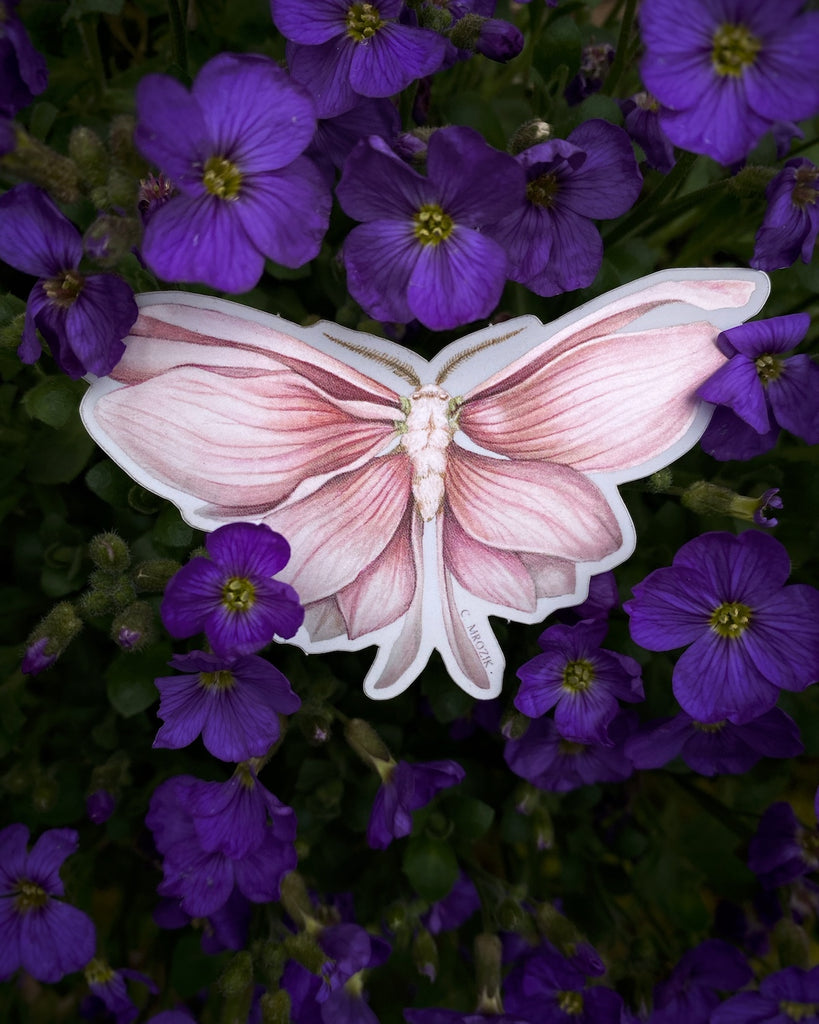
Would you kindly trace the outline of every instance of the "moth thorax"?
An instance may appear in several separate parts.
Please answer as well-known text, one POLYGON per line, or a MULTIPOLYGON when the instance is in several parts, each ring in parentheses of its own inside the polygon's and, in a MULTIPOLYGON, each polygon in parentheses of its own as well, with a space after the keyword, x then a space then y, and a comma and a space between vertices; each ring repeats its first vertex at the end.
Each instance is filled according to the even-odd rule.
POLYGON ((449 394, 437 385, 423 385, 410 396, 410 408, 406 418, 406 428, 402 438, 402 446, 411 461, 413 469, 412 492, 421 517, 425 522, 434 519, 442 505, 444 493, 444 475, 446 467, 446 450, 452 439, 455 429, 451 421, 451 400, 449 394))

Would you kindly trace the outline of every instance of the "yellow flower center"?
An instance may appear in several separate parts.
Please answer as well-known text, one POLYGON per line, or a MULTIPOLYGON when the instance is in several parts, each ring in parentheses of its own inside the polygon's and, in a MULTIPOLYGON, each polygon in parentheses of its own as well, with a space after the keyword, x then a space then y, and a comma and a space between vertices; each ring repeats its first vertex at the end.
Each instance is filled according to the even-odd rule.
POLYGON ((763 385, 767 384, 778 379, 782 372, 782 361, 774 355, 769 354, 765 354, 755 359, 755 365, 757 374, 763 385))
POLYGON ((721 731, 727 723, 727 719, 712 723, 707 723, 696 721, 692 721, 693 726, 698 730, 707 733, 716 733, 721 731))
POLYGON ((735 639, 741 636, 748 627, 751 616, 751 609, 745 604, 725 602, 718 606, 711 615, 709 622, 712 629, 721 637, 735 639))
POLYGON ((95 958, 89 962, 84 971, 85 977, 89 985, 94 984, 105 984, 111 981, 114 977, 115 973, 103 959, 95 958))
POLYGON ((762 44, 743 24, 726 24, 721 25, 715 32, 712 41, 712 64, 717 74, 723 77, 741 77, 747 67, 753 64, 762 44))
POLYGON ((561 739, 558 745, 558 752, 562 755, 566 755, 575 756, 583 752, 587 747, 583 744, 563 739, 561 739))
POLYGON ((212 673, 206 672, 200 673, 199 682, 201 686, 207 690, 230 690, 235 684, 235 678, 231 672, 226 670, 220 670, 212 673))
POLYGON ((534 179, 527 184, 527 197, 529 201, 536 205, 546 208, 551 208, 554 204, 554 199, 559 189, 559 183, 555 174, 547 173, 534 179))
POLYGON ((591 685, 595 678, 595 672, 592 663, 587 660, 568 661, 563 671, 562 688, 566 691, 573 693, 586 691, 591 685))
POLYGON ((245 578, 232 577, 227 580, 222 589, 222 601, 228 611, 246 613, 255 605, 255 588, 251 581, 245 578))
POLYGON ((211 156, 205 163, 202 181, 207 191, 211 194, 228 201, 237 199, 239 194, 242 180, 242 174, 237 165, 223 157, 211 156))
POLYGON ((788 1016, 792 1020, 798 1022, 817 1013, 817 1004, 811 1003, 803 1003, 789 1000, 785 1000, 779 1003, 779 1010, 788 1016))
POLYGON ((15 909, 20 913, 24 914, 44 906, 48 901, 49 897, 45 890, 35 883, 25 879, 21 879, 18 883, 18 889, 15 901, 15 909))
POLYGON ((372 3, 353 3, 346 15, 347 35, 357 43, 366 43, 385 24, 377 9, 372 3))
POLYGON ((413 216, 415 237, 424 245, 437 245, 448 238, 452 233, 454 226, 452 219, 438 204, 431 203, 423 205, 413 216))
POLYGON ((45 280, 43 286, 46 295, 51 302, 60 308, 69 308, 75 301, 84 287, 84 279, 77 270, 72 269, 62 273, 56 277, 45 280))
POLYGON ((569 1016, 579 1016, 583 1011, 583 998, 581 992, 571 991, 562 991, 558 993, 558 1008, 569 1016))

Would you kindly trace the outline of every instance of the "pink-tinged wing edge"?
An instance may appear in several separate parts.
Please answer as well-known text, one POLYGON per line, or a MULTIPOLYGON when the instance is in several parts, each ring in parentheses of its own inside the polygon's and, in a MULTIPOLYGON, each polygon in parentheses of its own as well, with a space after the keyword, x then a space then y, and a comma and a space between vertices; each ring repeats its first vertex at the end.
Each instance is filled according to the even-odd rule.
MULTIPOLYGON (((79 408, 86 430, 113 461, 144 488, 175 503, 188 525, 208 532, 230 521, 261 521, 266 510, 260 502, 237 502, 232 506, 190 492, 192 484, 171 480, 178 467, 148 466, 149 457, 139 448, 149 443, 139 425, 145 407, 127 400, 129 388, 159 386, 164 376, 175 374, 188 381, 207 372, 211 381, 224 383, 223 404, 231 375, 238 386, 273 372, 289 382, 303 375, 305 390, 311 390, 311 412, 319 412, 322 406, 338 415, 373 425, 368 441, 354 440, 349 461, 335 466, 326 474, 316 474, 315 465, 305 465, 298 496, 317 488, 327 477, 368 463, 378 451, 392 447, 393 421, 399 416, 400 396, 412 386, 395 374, 394 365, 403 365, 417 375, 426 362, 396 345, 332 324, 320 323, 304 328, 269 314, 210 296, 165 292, 136 296, 141 313, 134 333, 126 339, 126 355, 108 378, 87 377, 91 384, 79 408), (363 353, 381 354, 381 362, 363 353), (313 366, 312 379, 305 373, 313 366)), ((295 481, 300 481, 300 460, 295 456, 284 463, 295 481)), ((168 444, 173 444, 172 423, 168 423, 168 444)), ((167 416, 167 408, 156 413, 167 416)), ((224 475, 219 486, 226 487, 224 475)))

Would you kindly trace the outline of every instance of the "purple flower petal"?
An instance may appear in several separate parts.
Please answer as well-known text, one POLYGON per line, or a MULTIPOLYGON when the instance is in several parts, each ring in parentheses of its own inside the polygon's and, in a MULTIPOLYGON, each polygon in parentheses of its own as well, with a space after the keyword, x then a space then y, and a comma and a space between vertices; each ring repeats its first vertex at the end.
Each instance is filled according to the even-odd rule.
POLYGON ((209 137, 209 155, 216 153, 236 163, 244 174, 277 170, 291 163, 302 153, 312 139, 316 125, 313 103, 307 91, 292 81, 285 71, 269 58, 258 55, 223 53, 212 59, 201 69, 192 87, 192 95, 202 113, 209 137))
POLYGON ((430 329, 442 331, 489 315, 500 299, 506 279, 507 257, 502 247, 492 239, 477 232, 465 230, 455 227, 451 235, 442 244, 425 246, 419 254, 412 271, 407 290, 407 301, 414 316, 430 329))
POLYGON ((79 231, 71 224, 45 192, 29 183, 16 186, 0 197, 0 259, 25 273, 42 278, 52 277, 63 271, 77 267, 82 256, 82 241, 79 231))
POLYGON ((64 892, 63 884, 59 876, 59 872, 64 860, 79 848, 79 835, 73 828, 49 829, 39 837, 29 854, 25 869, 26 876, 39 885, 51 896, 62 896, 64 892))
POLYGON ((21 966, 39 981, 50 983, 56 982, 69 973, 80 970, 93 958, 96 946, 96 935, 94 925, 88 916, 79 910, 67 904, 52 899, 42 907, 26 912, 21 919, 19 937, 21 966))
POLYGON ((197 282, 231 292, 246 292, 256 285, 263 270, 265 257, 252 244, 230 205, 215 196, 205 194, 195 198, 177 195, 157 210, 147 226, 142 247, 143 257, 155 273, 163 280, 197 282))
POLYGON ((768 414, 765 392, 760 381, 755 364, 751 359, 744 356, 735 356, 726 363, 702 385, 697 390, 697 395, 704 400, 729 407, 755 430, 761 434, 768 432, 771 426, 768 414))
POLYGON ((136 145, 144 156, 163 170, 173 179, 176 186, 186 190, 191 186, 193 195, 201 196, 203 192, 201 181, 201 166, 212 153, 212 140, 199 103, 181 83, 167 75, 151 74, 144 77, 137 86, 136 99, 138 119, 134 137, 136 145))

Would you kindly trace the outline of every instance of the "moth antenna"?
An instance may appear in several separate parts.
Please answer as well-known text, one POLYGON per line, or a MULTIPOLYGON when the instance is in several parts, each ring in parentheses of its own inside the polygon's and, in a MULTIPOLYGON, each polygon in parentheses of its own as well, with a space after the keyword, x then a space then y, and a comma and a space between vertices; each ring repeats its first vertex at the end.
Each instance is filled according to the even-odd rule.
POLYGON ((523 328, 518 329, 498 337, 487 340, 470 347, 462 351, 445 363, 437 375, 435 383, 441 385, 449 374, 458 364, 483 350, 494 346, 509 339, 519 333, 523 328))
POLYGON ((385 353, 379 352, 362 345, 350 343, 325 332, 325 336, 330 340, 353 352, 367 357, 389 368, 398 376, 406 380, 414 387, 421 387, 421 381, 417 374, 411 366, 385 353))

